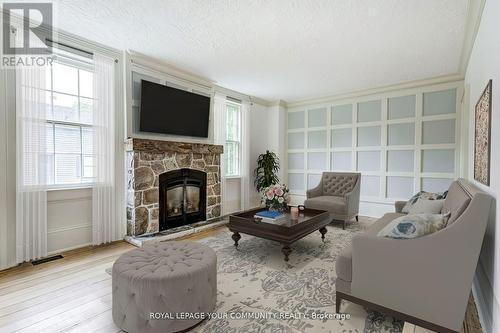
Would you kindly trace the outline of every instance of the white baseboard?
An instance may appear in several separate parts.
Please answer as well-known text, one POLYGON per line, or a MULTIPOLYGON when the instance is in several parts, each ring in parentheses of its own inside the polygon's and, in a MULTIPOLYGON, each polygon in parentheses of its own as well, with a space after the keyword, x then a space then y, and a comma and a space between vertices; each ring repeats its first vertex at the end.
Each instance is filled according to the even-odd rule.
POLYGON ((476 305, 481 325, 484 333, 491 333, 500 332, 500 324, 499 320, 500 316, 500 307, 496 298, 491 284, 481 263, 479 261, 473 281, 472 290, 476 305))
POLYGON ((90 246, 93 244, 91 243, 83 243, 77 245, 55 250, 47 253, 47 256, 50 256, 60 254, 73 250, 85 247, 90 246))

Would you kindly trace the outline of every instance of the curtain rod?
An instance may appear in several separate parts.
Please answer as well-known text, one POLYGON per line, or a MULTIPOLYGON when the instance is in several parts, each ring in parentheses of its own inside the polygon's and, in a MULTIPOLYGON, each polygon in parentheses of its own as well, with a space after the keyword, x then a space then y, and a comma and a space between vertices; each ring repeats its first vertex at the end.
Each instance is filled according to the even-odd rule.
POLYGON ((66 44, 54 41, 48 38, 46 38, 46 41, 51 44, 56 45, 63 46, 61 47, 72 49, 70 50, 76 51, 84 54, 82 55, 88 58, 92 58, 94 54, 91 52, 74 47, 66 44))
POLYGON ((226 98, 227 100, 241 104, 242 102, 242 100, 229 96, 226 96, 226 98))

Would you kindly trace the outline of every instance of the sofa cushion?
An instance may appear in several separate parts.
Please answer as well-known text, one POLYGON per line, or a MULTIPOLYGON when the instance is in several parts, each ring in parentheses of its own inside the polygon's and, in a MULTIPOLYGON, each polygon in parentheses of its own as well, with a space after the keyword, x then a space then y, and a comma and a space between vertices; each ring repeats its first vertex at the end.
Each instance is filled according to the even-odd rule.
POLYGON ((456 221, 465 210, 470 202, 470 197, 460 185, 456 180, 450 186, 447 196, 442 209, 442 213, 445 214, 449 212, 450 216, 448 220, 448 225, 449 225, 456 221))
POLYGON ((346 201, 343 197, 333 196, 320 196, 305 200, 304 205, 308 208, 328 211, 332 213, 342 215, 346 214, 347 209, 347 205, 346 201))
POLYGON ((353 190, 358 178, 358 174, 348 173, 335 173, 325 172, 322 177, 323 191, 323 195, 336 196, 342 197, 353 190))
MULTIPOLYGON (((350 244, 343 249, 340 254, 336 260, 336 269, 337 277, 345 281, 352 282, 352 245, 350 244)), ((388 224, 395 219, 402 216, 405 216, 405 214, 397 213, 387 213, 381 218, 374 222, 365 232, 365 234, 370 235, 376 235, 381 230, 388 224)))

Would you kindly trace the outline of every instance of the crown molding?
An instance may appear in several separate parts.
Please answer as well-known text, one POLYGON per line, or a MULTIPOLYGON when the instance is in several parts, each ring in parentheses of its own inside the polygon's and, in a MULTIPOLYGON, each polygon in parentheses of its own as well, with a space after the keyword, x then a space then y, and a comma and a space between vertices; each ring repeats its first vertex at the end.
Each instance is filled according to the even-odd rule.
POLYGON ((214 92, 218 93, 241 100, 262 105, 267 107, 271 105, 271 102, 261 98, 244 94, 234 90, 220 86, 214 84, 213 88, 214 92))
POLYGON ((133 50, 127 50, 126 52, 127 58, 130 63, 140 67, 144 67, 148 69, 152 69, 161 72, 189 81, 205 86, 212 89, 216 92, 235 98, 267 106, 271 104, 269 101, 258 97, 248 95, 228 88, 217 85, 216 82, 207 78, 179 68, 159 59, 148 56, 133 50))
MULTIPOLYGON (((482 14, 486 0, 468 0, 467 7, 467 19, 465 29, 465 33, 458 71, 454 74, 421 80, 409 81, 391 85, 360 90, 354 90, 344 93, 328 95, 320 97, 286 102, 285 100, 269 101, 255 96, 251 96, 223 87, 216 85, 217 82, 173 66, 162 60, 150 57, 135 51, 129 50, 125 51, 129 61, 137 65, 147 67, 172 74, 181 78, 201 84, 208 87, 212 87, 216 91, 225 92, 230 95, 257 103, 267 107, 273 106, 290 107, 294 107, 332 101, 336 100, 387 92, 402 89, 449 82, 463 80, 465 75, 470 57, 479 28, 482 14)), ((112 56, 118 59, 123 58, 123 52, 118 50, 69 33, 63 30, 57 28, 53 28, 54 37, 55 41, 59 41, 74 47, 98 52, 112 56)), ((13 19, 21 20, 21 18, 13 15, 13 19)), ((48 32, 50 27, 44 26, 48 32)))
POLYGON ((286 102, 286 106, 289 108, 313 105, 314 104, 320 104, 332 102, 340 100, 344 100, 366 96, 379 94, 399 90, 415 88, 432 85, 454 82, 463 80, 464 76, 460 74, 449 75, 436 77, 427 79, 404 82, 396 84, 361 90, 355 90, 341 94, 329 95, 321 97, 290 102, 286 102))
MULTIPOLYGON (((117 60, 121 60, 123 56, 123 51, 104 45, 76 35, 56 27, 45 24, 41 24, 39 28, 47 37, 50 33, 54 42, 65 44, 65 45, 93 53, 95 52, 115 58, 117 60)), ((15 13, 10 13, 11 22, 21 23, 25 19, 15 13)), ((30 25, 39 25, 39 22, 29 19, 30 25)), ((8 13, 2 6, 1 14, 8 13)))
POLYGON ((149 56, 143 54, 139 52, 131 50, 126 51, 127 61, 136 66, 143 67, 172 75, 173 76, 199 84, 210 88, 214 86, 215 82, 211 80, 206 78, 184 70, 174 66, 162 60, 149 56))
POLYGON ((457 73, 428 79, 403 82, 397 84, 379 87, 356 91, 355 90, 345 93, 329 95, 322 97, 293 101, 287 102, 287 107, 297 107, 314 104, 318 104, 337 100, 382 93, 401 89, 414 88, 420 87, 425 85, 429 85, 459 81, 464 79, 468 64, 479 28, 486 0, 468 0, 467 5, 467 17, 465 27, 465 34, 460 58, 459 67, 457 73))
POLYGON ((273 107, 277 106, 285 108, 289 107, 288 106, 286 102, 287 101, 281 100, 277 100, 275 101, 269 102, 268 107, 273 107))
POLYGON ((258 97, 252 96, 250 96, 252 104, 253 103, 254 103, 268 107, 272 105, 272 102, 269 101, 258 97))
POLYGON ((460 58, 460 64, 459 73, 465 76, 469 61, 474 45, 477 35, 481 21, 482 14, 485 6, 486 0, 468 0, 467 7, 467 17, 465 29, 465 33, 462 50, 460 58))

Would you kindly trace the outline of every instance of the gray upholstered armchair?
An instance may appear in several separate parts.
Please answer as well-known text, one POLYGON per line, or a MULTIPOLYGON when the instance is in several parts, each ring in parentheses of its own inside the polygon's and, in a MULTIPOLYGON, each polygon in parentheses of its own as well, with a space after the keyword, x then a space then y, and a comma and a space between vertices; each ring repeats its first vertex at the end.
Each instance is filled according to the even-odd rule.
POLYGON ((355 217, 358 220, 361 174, 357 173, 323 172, 321 180, 318 186, 307 191, 307 198, 304 203, 305 207, 315 209, 325 210, 329 212, 333 220, 339 220, 343 222, 343 227, 345 230, 346 222, 355 217))

